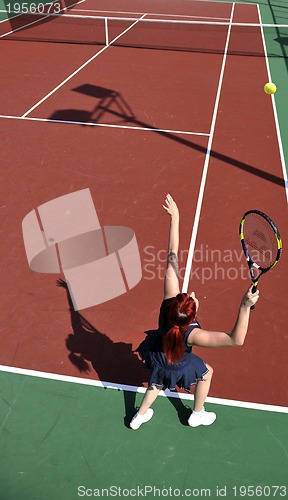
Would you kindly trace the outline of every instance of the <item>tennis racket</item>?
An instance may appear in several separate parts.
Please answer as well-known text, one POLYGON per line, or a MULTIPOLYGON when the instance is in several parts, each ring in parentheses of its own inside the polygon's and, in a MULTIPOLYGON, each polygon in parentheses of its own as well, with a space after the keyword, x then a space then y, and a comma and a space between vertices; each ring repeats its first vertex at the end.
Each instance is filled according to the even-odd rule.
MULTIPOLYGON (((257 210, 250 210, 244 214, 240 223, 240 239, 249 270, 253 287, 252 293, 256 292, 260 277, 274 267, 278 262, 280 258, 282 249, 282 241, 278 229, 272 220, 262 212, 257 210)), ((255 305, 250 308, 254 309, 255 305)))

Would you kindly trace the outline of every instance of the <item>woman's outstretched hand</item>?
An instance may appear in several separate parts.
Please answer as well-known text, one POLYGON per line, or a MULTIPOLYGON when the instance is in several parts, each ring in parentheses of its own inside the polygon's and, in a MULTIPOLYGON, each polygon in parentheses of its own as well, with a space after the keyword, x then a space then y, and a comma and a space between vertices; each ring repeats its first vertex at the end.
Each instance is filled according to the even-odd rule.
POLYGON ((259 298, 259 290, 257 289, 255 293, 252 293, 252 290, 253 286, 251 285, 246 293, 243 297, 241 303, 241 305, 246 306, 244 307, 250 308, 254 305, 255 305, 259 298))
POLYGON ((172 217, 179 217, 179 211, 177 205, 170 194, 168 192, 165 196, 165 204, 167 205, 162 205, 166 212, 172 217))

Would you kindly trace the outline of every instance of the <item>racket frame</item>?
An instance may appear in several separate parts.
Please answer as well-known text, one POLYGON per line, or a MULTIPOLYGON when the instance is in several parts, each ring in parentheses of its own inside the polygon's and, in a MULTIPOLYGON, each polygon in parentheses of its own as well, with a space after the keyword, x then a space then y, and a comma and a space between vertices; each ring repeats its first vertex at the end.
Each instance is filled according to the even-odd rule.
POLYGON ((242 247, 248 266, 253 287, 252 289, 252 293, 256 292, 258 284, 260 277, 274 267, 278 262, 280 258, 282 250, 282 241, 278 230, 275 224, 267 215, 262 212, 258 210, 248 210, 243 216, 241 220, 239 229, 240 239, 242 247), (245 243, 244 230, 245 225, 244 225, 246 217, 250 214, 256 214, 262 217, 269 223, 272 228, 276 238, 277 242, 277 253, 275 261, 268 267, 265 268, 260 266, 252 260, 251 256, 250 256, 245 243), (255 276, 254 269, 255 269, 261 273, 255 276))

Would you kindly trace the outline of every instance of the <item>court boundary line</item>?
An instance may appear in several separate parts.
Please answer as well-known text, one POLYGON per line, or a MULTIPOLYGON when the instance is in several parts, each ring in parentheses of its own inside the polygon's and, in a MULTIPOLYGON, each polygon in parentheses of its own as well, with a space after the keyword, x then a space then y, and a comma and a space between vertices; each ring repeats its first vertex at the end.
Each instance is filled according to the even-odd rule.
MULTIPOLYGON (((0 35, 0 39, 5 39, 4 37, 8 36, 8 35, 23 29, 27 28, 27 27, 37 23, 50 16, 50 13, 46 14, 46 16, 44 12, 43 13, 39 13, 40 16, 44 16, 39 19, 35 20, 15 29, 0 35)), ((25 13, 14 14, 16 15, 14 16, 5 18, 2 22, 9 22, 10 20, 25 14, 29 15, 29 12, 25 13)), ((68 10, 65 8, 61 8, 59 14, 57 15, 61 15, 60 12, 68 10)), ((78 4, 78 2, 77 2, 70 7, 72 7, 78 4)), ((1 10, 0 12, 6 12, 7 14, 7 11, 1 10)), ((80 2, 84 1, 86 0, 80 0, 82 1, 80 2)))
POLYGON ((137 130, 144 131, 164 133, 172 134, 201 136, 205 137, 209 137, 209 133, 196 132, 166 129, 143 127, 111 124, 87 122, 83 122, 66 120, 60 120, 54 119, 33 117, 8 115, 0 115, 0 119, 10 119, 31 121, 52 123, 67 124, 96 127, 103 127, 121 129, 137 130))
MULTIPOLYGON (((224 20, 230 21, 228 20, 230 19, 225 17, 203 16, 198 16, 179 14, 173 14, 155 13, 147 12, 146 15, 149 16, 153 16, 174 17, 178 17, 198 19, 224 20)), ((101 10, 95 9, 97 10, 87 9, 79 9, 75 8, 72 12, 92 12, 97 13, 104 12, 116 14, 129 14, 142 15, 145 13, 141 12, 124 11, 106 10, 101 10)))
MULTIPOLYGON (((65 375, 55 374, 49 372, 45 372, 3 365, 0 365, 0 372, 6 373, 10 373, 44 379, 71 383, 121 391, 127 391, 139 393, 145 393, 147 388, 109 382, 91 379, 88 379, 65 375)), ((206 402, 208 403, 241 408, 288 414, 288 407, 282 406, 257 403, 241 401, 210 397, 206 397, 206 402)), ((159 395, 162 397, 169 397, 194 401, 194 395, 177 392, 173 392, 168 390, 160 391, 159 395)))
POLYGON ((55 92, 65 84, 77 74, 85 67, 97 57, 110 47, 114 42, 128 31, 143 18, 144 18, 145 14, 140 18, 136 19, 134 23, 112 40, 109 45, 104 46, 104 47, 90 58, 64 80, 53 89, 33 106, 25 112, 22 116, 22 118, 26 117, 29 114, 41 104, 55 92))
POLYGON ((193 263, 194 252, 198 231, 203 200, 210 159, 211 157, 211 151, 213 140, 219 105, 225 69, 232 26, 232 20, 234 15, 235 3, 233 1, 230 16, 229 28, 228 29, 225 47, 222 63, 214 107, 209 137, 202 175, 199 191, 196 208, 192 230, 186 265, 182 288, 182 293, 186 293, 188 289, 189 281, 193 263))
MULTIPOLYGON (((16 14, 15 16, 5 18, 1 20, 0 19, 0 24, 8 21, 11 19, 15 19, 15 18, 20 16, 20 14, 16 14)), ((3 9, 0 9, 0 13, 6 13, 7 15, 7 11, 3 9)))
MULTIPOLYGON (((281 162, 283 178, 285 187, 286 200, 288 204, 288 176, 282 140, 277 110, 275 98, 275 94, 272 94, 272 104, 275 124, 276 128, 276 132, 279 150, 281 162)), ((261 28, 260 27, 262 39, 265 58, 266 66, 268 77, 268 81, 272 82, 271 72, 270 70, 269 59, 267 53, 266 41, 263 30, 262 22, 262 18, 259 6, 259 4, 256 4, 257 6, 258 15, 261 28)))

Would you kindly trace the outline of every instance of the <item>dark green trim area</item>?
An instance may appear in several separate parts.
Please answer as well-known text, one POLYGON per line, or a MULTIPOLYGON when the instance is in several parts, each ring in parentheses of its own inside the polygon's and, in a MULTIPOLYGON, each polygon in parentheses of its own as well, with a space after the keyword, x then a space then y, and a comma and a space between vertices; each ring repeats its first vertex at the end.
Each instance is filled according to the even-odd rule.
MULTIPOLYGON (((0 408, 1 435, 0 500, 70 500, 81 498, 77 493, 79 485, 94 490, 115 487, 129 490, 151 486, 161 490, 178 489, 182 493, 188 488, 196 491, 206 490, 206 497, 216 498, 217 487, 227 487, 227 498, 243 498, 238 495, 234 496, 233 487, 287 485, 288 455, 285 445, 287 434, 287 414, 210 405, 206 408, 217 413, 216 423, 210 427, 193 429, 185 425, 191 406, 191 402, 159 397, 154 404, 154 418, 137 431, 130 430, 125 419, 126 409, 130 420, 133 410, 135 394, 119 391, 0 372, 1 403, 0 408)), ((140 402, 142 395, 138 394, 136 404, 140 402)), ((113 492, 108 498, 118 498, 113 492)), ((151 493, 145 498, 154 498, 151 493)), ((133 498, 133 493, 125 498, 133 498)))

